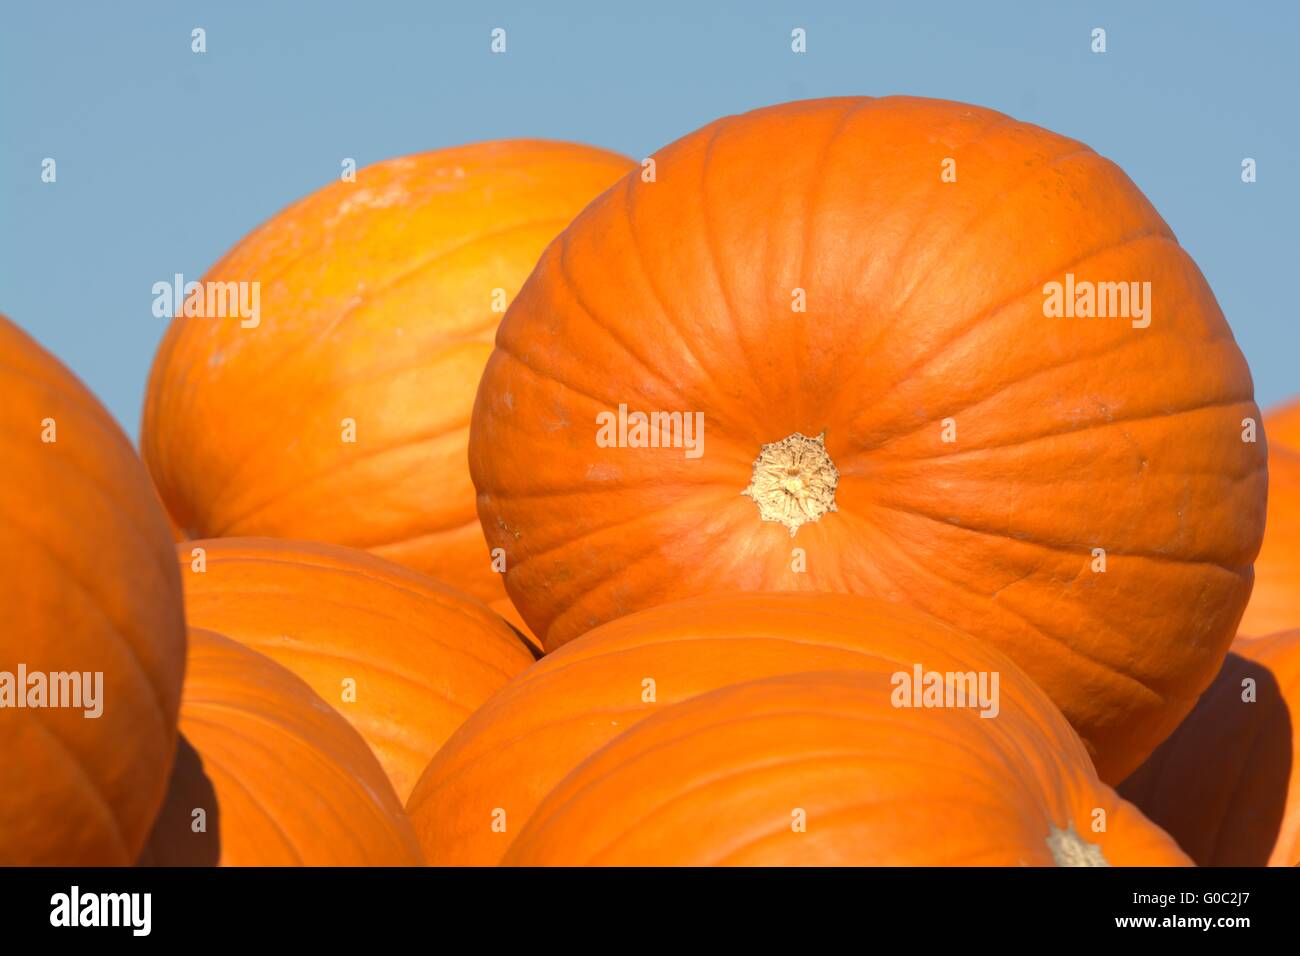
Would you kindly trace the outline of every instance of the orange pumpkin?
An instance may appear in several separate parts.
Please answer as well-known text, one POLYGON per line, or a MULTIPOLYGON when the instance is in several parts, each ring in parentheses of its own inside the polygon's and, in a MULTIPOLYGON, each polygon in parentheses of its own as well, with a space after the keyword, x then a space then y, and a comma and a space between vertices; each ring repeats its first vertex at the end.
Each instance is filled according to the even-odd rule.
POLYGON ((1261 636, 1300 626, 1300 443, 1293 447, 1287 443, 1288 409, 1264 415, 1268 446, 1269 480, 1266 528, 1262 546, 1254 564, 1255 584, 1239 628, 1240 635, 1261 636))
POLYGON ((1300 398, 1295 398, 1265 413, 1265 419, 1268 441, 1271 448, 1283 447, 1296 454, 1300 454, 1300 398))
POLYGON ((238 243, 205 275, 201 295, 185 300, 191 314, 174 319, 155 359, 146 399, 141 438, 143 454, 171 513, 189 537, 268 536, 323 540, 364 548, 431 575, 485 601, 505 596, 476 520, 465 454, 473 397, 500 315, 548 243, 586 203, 628 169, 630 161, 607 151, 565 143, 506 140, 381 161, 292 205, 238 243), (216 317, 226 288, 245 291, 247 308, 228 318, 216 317))
POLYGON ((534 658, 507 623, 478 602, 412 570, 364 552, 338 546, 273 539, 216 539, 189 542, 178 547, 190 625, 214 630, 265 655, 292 671, 344 716, 372 748, 403 802, 437 749, 463 720, 534 658))
POLYGON ((1217 671, 1247 598, 1263 526, 1266 478, 1263 444, 1242 442, 1242 419, 1258 416, 1248 369, 1206 281, 1155 210, 1118 167, 1079 143, 979 107, 894 96, 803 101, 719 120, 656 153, 653 176, 629 176, 587 208, 545 253, 503 321, 475 405, 469 456, 487 543, 506 552, 506 589, 548 650, 622 614, 672 599, 719 590, 840 590, 910 603, 1003 648, 1051 694, 1090 745, 1103 779, 1121 780, 1173 729, 1217 671))
POLYGON ((1120 788, 1120 792, 1170 833, 1200 866, 1300 866, 1300 629, 1259 639, 1236 642, 1220 673, 1185 721, 1120 788))
POLYGON ((355 730, 297 677, 268 658, 218 634, 196 629, 190 631, 190 651, 181 712, 182 742, 168 796, 139 862, 162 866, 419 865, 422 861, 408 820, 378 761, 355 730))
POLYGON ((521 638, 538 657, 545 651, 540 641, 531 631, 509 598, 506 597, 491 603, 490 607, 494 611, 516 630, 521 638))
MULTIPOLYGON (((800 671, 878 669, 883 658, 908 668, 918 659, 931 669, 969 669, 994 653, 934 619, 909 608, 843 594, 755 592, 702 597, 650 609, 615 620, 560 648, 514 679, 461 726, 434 758, 406 804, 429 862, 438 865, 494 865, 542 799, 581 761, 637 722, 670 705, 731 684, 800 671)), ((1018 683, 1003 682, 1003 693, 1029 693, 1027 681, 1017 676, 1018 683)))
POLYGON ((1191 863, 1172 840, 1098 779, 1080 742, 1058 710, 999 653, 978 663, 1017 685, 993 720, 967 708, 903 709, 897 706, 899 661, 881 656, 871 671, 793 674, 727 687, 669 707, 625 732, 570 773, 540 806, 509 850, 504 863, 524 865, 796 865, 1171 866, 1191 863))
POLYGON ((135 860, 165 793, 175 747, 186 644, 181 592, 166 520, 132 445, 97 399, 60 363, 4 317, 0 318, 0 590, 0 865, 124 865, 135 860))

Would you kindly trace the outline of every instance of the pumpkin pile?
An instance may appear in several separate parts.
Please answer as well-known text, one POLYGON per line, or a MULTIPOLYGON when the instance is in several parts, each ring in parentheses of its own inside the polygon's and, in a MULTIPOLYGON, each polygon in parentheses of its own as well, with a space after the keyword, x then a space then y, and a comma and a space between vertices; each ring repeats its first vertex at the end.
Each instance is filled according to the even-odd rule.
POLYGON ((964 103, 891 97, 808 100, 718 120, 638 162, 589 146, 519 139, 381 161, 292 205, 232 247, 177 310, 149 375, 138 456, 102 407, 68 371, 7 320, 0 319, 0 552, 8 617, 0 645, 0 863, 96 865, 1296 865, 1300 855, 1300 402, 1261 417, 1247 366, 1205 279, 1150 203, 1116 165, 1075 141, 964 103), (257 320, 204 314, 205 294, 249 283, 261 293, 257 320))

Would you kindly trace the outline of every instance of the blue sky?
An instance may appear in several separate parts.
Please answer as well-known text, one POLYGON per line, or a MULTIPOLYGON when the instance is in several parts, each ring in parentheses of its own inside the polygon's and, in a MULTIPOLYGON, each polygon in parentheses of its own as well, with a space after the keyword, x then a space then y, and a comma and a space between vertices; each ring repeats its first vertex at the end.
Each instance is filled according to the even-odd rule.
POLYGON ((360 163, 480 139, 532 136, 585 141, 640 157, 718 116, 784 100, 826 95, 906 93, 976 102, 1082 140, 1119 163, 1152 200, 1208 278, 1250 363, 1261 405, 1300 392, 1300 335, 1292 283, 1300 270, 1297 92, 1300 88, 1300 3, 832 2, 777 3, 680 0, 628 3, 285 2, 281 0, 52 3, 6 0, 0 14, 0 308, 71 366, 135 436, 147 371, 166 322, 151 315, 152 284, 180 272, 195 280, 226 248, 286 204, 336 178, 345 155, 360 163), (507 29, 509 53, 489 53, 490 30, 507 29), (1258 182, 1242 184, 1239 165, 1248 155, 1258 162, 1258 182), (190 30, 206 28, 208 53, 190 53, 190 30), (1107 29, 1108 53, 1089 51, 1091 29, 1107 29), (808 53, 789 52, 793 27, 807 30, 808 53), (41 160, 57 159, 58 183, 41 183, 41 160))

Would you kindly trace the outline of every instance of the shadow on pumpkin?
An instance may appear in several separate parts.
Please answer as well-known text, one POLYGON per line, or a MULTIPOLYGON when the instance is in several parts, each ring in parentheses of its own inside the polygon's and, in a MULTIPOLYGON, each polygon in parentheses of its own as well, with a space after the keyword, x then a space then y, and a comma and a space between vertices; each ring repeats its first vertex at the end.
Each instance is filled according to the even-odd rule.
POLYGON ((167 794, 148 841, 137 862, 138 866, 218 866, 221 858, 220 809, 215 790, 204 769, 202 759, 182 734, 178 740, 177 754, 167 794), (203 830, 195 832, 197 810, 203 810, 203 830))
POLYGON ((1277 842, 1286 807, 1292 763, 1292 723, 1282 691, 1274 674, 1263 664, 1229 652, 1218 675, 1177 730, 1117 790, 1174 838, 1200 866, 1266 866, 1277 842), (1248 679, 1254 681, 1254 702, 1247 702, 1248 679))

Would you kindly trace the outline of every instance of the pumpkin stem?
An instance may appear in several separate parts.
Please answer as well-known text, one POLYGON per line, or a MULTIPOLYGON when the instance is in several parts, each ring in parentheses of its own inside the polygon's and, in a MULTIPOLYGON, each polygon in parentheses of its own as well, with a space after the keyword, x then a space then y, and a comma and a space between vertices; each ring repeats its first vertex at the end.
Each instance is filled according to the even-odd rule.
POLYGON ((834 499, 839 474, 825 447, 825 431, 821 435, 811 438, 797 432, 777 442, 762 445, 758 456, 754 462, 751 483, 742 493, 755 502, 762 520, 779 522, 787 528, 793 538, 802 524, 817 521, 825 514, 837 510, 834 499))
POLYGON ((1075 829, 1072 821, 1065 831, 1053 826, 1046 840, 1056 865, 1062 867, 1107 867, 1111 865, 1105 858, 1099 845, 1086 841, 1075 829))

